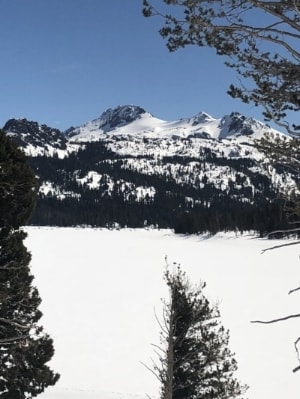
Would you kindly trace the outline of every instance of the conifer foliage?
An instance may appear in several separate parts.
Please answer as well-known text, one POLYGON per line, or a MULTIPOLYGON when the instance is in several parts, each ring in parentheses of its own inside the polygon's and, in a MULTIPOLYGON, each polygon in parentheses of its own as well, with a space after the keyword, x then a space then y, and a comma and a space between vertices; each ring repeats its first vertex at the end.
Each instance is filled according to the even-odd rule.
POLYGON ((0 131, 0 345, 0 399, 30 399, 43 392, 46 387, 55 384, 59 377, 46 364, 52 357, 54 352, 52 339, 44 332, 42 326, 37 323, 43 314, 38 308, 41 301, 38 291, 33 284, 33 279, 29 265, 31 257, 23 243, 26 235, 21 228, 27 221, 33 209, 35 197, 35 178, 27 162, 25 155, 6 137, 4 133, 0 131))
POLYGON ((264 115, 266 120, 272 120, 287 130, 290 134, 299 135, 300 127, 298 123, 293 125, 286 120, 289 115, 290 111, 298 112, 300 108, 299 86, 300 82, 300 54, 299 50, 300 30, 300 12, 299 1, 290 1, 224 0, 161 0, 153 1, 143 0, 144 7, 143 12, 146 17, 157 15, 163 17, 164 24, 159 33, 167 42, 168 50, 173 51, 191 45, 214 48, 217 54, 225 57, 226 65, 235 69, 241 79, 240 86, 230 85, 229 94, 235 98, 239 98, 244 102, 263 106, 265 110, 264 115))
POLYGON ((184 398, 195 399, 232 399, 243 394, 247 388, 238 382, 233 375, 237 368, 237 364, 228 346, 229 334, 220 323, 219 312, 216 306, 212 306, 202 293, 205 283, 201 284, 199 288, 193 288, 184 272, 183 273, 178 265, 175 273, 165 272, 165 280, 169 289, 170 297, 168 302, 164 303, 164 314, 163 321, 160 325, 161 329, 161 345, 158 349, 159 363, 154 365, 153 372, 161 383, 161 399, 180 399, 184 398))

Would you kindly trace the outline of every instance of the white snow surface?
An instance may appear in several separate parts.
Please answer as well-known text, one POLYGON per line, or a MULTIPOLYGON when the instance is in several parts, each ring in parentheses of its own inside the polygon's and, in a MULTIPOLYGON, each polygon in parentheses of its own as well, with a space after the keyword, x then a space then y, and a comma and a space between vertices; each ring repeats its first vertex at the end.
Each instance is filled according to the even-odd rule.
MULTIPOLYGON (((230 132, 229 125, 231 118, 229 115, 219 118, 215 118, 203 112, 189 118, 184 118, 174 121, 167 121, 156 118, 147 111, 138 118, 130 123, 113 128, 108 131, 101 126, 102 119, 100 118, 93 120, 74 130, 74 134, 71 138, 72 143, 97 141, 102 138, 108 135, 139 135, 150 138, 157 138, 177 136, 183 138, 187 137, 192 134, 206 132, 211 139, 239 138, 240 134, 235 131, 230 132)), ((263 123, 249 117, 248 122, 252 127, 254 131, 249 141, 260 138, 267 132, 282 135, 280 132, 269 127, 263 123)), ((240 139, 245 142, 245 137, 243 134, 240 139)))
POLYGON ((299 246, 290 246, 260 254, 261 250, 287 241, 270 241, 249 235, 220 234, 212 238, 204 236, 179 236, 168 230, 125 229, 117 230, 82 228, 47 228, 29 227, 26 245, 32 253, 32 271, 42 299, 41 309, 44 314, 41 323, 54 340, 56 351, 50 365, 62 375, 55 387, 48 388, 39 398, 44 399, 143 399, 148 393, 153 398, 158 397, 159 385, 155 378, 140 362, 151 365, 150 357, 154 357, 152 343, 159 344, 159 327, 155 319, 154 310, 160 318, 162 308, 161 298, 167 298, 167 291, 162 277, 165 269, 165 256, 171 265, 176 261, 186 271, 192 282, 206 281, 205 295, 213 302, 217 301, 221 312, 222 324, 230 330, 230 349, 235 352, 239 366, 237 377, 251 387, 245 396, 250 399, 297 399, 300 391, 300 374, 291 372, 299 364, 292 344, 300 334, 300 319, 295 318, 285 322, 270 325, 252 324, 251 320, 267 320, 299 312, 299 291, 288 296, 288 291, 300 285, 299 246))

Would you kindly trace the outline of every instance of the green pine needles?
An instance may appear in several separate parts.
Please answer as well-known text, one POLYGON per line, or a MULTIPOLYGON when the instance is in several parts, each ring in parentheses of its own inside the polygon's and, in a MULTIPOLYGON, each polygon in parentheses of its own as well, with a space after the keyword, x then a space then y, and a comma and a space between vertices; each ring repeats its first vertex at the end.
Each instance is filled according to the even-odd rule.
POLYGON ((38 291, 34 286, 29 264, 31 257, 23 243, 27 235, 21 228, 28 220, 34 207, 36 186, 35 177, 28 164, 25 155, 0 131, 0 349, 0 399, 30 399, 43 392, 46 387, 55 384, 59 376, 46 365, 54 354, 53 341, 43 330, 43 328, 39 323, 42 313, 38 308, 41 302, 38 291))
POLYGON ((228 92, 232 97, 264 108, 264 116, 267 121, 272 120, 293 135, 299 135, 300 127, 296 117, 296 123, 289 123, 290 115, 295 116, 300 109, 300 67, 299 63, 300 57, 299 45, 300 35, 300 9, 298 1, 265 1, 249 0, 245 1, 235 0, 226 1, 222 0, 159 0, 155 1, 143 0, 143 13, 145 17, 158 16, 162 17, 163 25, 159 32, 171 52, 190 45, 201 47, 210 47, 215 49, 217 54, 223 56, 227 66, 235 69, 239 77, 239 84, 230 84, 228 92))
POLYGON ((237 363, 228 347, 229 334, 220 323, 220 316, 217 307, 210 304, 203 294, 204 282, 198 287, 192 287, 185 273, 183 273, 178 265, 174 273, 167 270, 164 277, 169 289, 169 300, 164 302, 163 321, 159 322, 161 329, 161 344, 157 349, 158 361, 151 370, 161 383, 161 399, 232 399, 241 395, 246 391, 247 387, 239 383, 233 376, 237 368, 237 363))

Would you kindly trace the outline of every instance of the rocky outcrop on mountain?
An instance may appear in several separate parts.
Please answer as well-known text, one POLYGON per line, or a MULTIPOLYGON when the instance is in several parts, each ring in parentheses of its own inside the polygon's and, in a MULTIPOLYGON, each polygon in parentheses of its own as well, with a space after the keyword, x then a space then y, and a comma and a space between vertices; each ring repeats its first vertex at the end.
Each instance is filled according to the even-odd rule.
POLYGON ((11 119, 6 122, 3 128, 4 132, 14 140, 20 147, 24 149, 29 148, 38 152, 38 150, 43 150, 42 152, 48 149, 50 149, 54 151, 59 149, 64 151, 66 148, 67 140, 64 134, 57 129, 51 128, 43 124, 41 125, 36 122, 25 119, 11 119))
POLYGON ((128 106, 120 106, 114 109, 109 109, 102 113, 102 114, 99 118, 95 119, 81 127, 70 129, 65 133, 68 138, 78 135, 87 131, 91 131, 100 130, 103 132, 109 132, 119 127, 125 126, 138 119, 147 112, 143 108, 136 106, 130 105, 128 106))

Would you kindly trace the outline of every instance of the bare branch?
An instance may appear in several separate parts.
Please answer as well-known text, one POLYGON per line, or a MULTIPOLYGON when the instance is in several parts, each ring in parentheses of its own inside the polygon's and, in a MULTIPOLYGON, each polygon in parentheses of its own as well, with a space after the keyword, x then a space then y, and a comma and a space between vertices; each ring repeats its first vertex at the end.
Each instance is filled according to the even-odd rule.
POLYGON ((195 45, 201 47, 214 47, 220 56, 230 57, 235 63, 226 65, 235 68, 239 75, 254 83, 253 89, 245 92, 234 86, 228 93, 235 98, 239 98, 246 103, 252 102, 256 105, 262 105, 266 111, 265 116, 267 120, 273 120, 279 125, 295 136, 298 132, 298 126, 291 126, 286 120, 286 111, 298 111, 300 102, 299 95, 299 69, 300 55, 298 43, 300 39, 299 8, 299 0, 279 1, 251 0, 241 2, 178 0, 162 1, 172 7, 179 6, 183 12, 161 12, 151 5, 151 1, 144 0, 144 16, 159 16, 166 22, 160 32, 161 36, 167 40, 167 47, 171 52, 190 45, 195 45), (260 13, 268 18, 259 18, 253 21, 253 12, 260 13), (264 51, 267 46, 269 51, 264 51))
POLYGON ((164 315, 164 320, 165 326, 162 325, 156 313, 155 307, 154 310, 155 318, 159 326, 163 332, 163 333, 168 334, 168 333, 166 322, 165 317, 164 315))
POLYGON ((289 229, 275 230, 270 232, 265 235, 265 238, 269 238, 271 236, 275 234, 280 234, 278 233, 283 234, 299 232, 300 231, 300 227, 298 227, 293 229, 289 229))
POLYGON ((288 294, 291 294, 295 292, 300 290, 300 286, 296 288, 289 291, 288 294))
POLYGON ((267 321, 261 321, 259 320, 251 321, 251 323, 268 324, 277 323, 275 322, 285 321, 294 318, 299 318, 300 316, 300 314, 293 314, 295 315, 291 315, 276 319, 267 321))
MULTIPOLYGON (((274 16, 275 17, 279 17, 277 10, 276 12, 274 7, 270 7, 270 3, 268 2, 254 0, 250 0, 251 4, 252 2, 254 6, 258 6, 263 9, 268 13, 274 16)), ((280 19, 281 19, 289 26, 299 31, 299 25, 289 18, 287 17, 282 13, 280 15, 280 19)), ((274 4, 275 6, 278 5, 277 1, 276 3, 275 1, 274 4)))
POLYGON ((295 242, 290 243, 286 243, 284 244, 278 245, 264 249, 261 253, 263 254, 264 253, 271 250, 280 248, 290 246, 296 245, 300 244, 300 240, 295 242))
POLYGON ((152 344, 150 345, 164 353, 165 355, 166 351, 166 350, 155 344, 152 344))
POLYGON ((140 361, 141 364, 148 370, 161 382, 162 382, 160 377, 159 374, 158 374, 151 368, 144 363, 140 361))
POLYGON ((298 343, 300 342, 300 337, 298 337, 294 344, 296 353, 297 355, 298 362, 300 363, 300 359, 298 347, 298 343))

